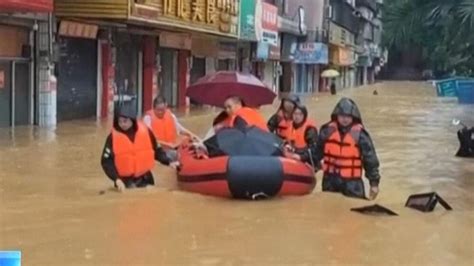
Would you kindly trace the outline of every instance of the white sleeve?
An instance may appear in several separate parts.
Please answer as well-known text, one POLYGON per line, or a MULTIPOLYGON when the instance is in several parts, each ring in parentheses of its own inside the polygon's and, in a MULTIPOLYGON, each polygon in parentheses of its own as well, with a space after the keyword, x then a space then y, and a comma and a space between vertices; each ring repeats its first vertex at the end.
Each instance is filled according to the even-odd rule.
POLYGON ((151 129, 151 117, 149 115, 145 115, 143 118, 143 121, 146 126, 151 129))
POLYGON ((180 134, 186 132, 185 128, 182 126, 175 115, 176 114, 171 114, 174 120, 176 129, 178 134, 180 134))
POLYGON ((210 138, 215 135, 214 127, 211 127, 206 134, 204 138, 204 140, 206 140, 210 138))

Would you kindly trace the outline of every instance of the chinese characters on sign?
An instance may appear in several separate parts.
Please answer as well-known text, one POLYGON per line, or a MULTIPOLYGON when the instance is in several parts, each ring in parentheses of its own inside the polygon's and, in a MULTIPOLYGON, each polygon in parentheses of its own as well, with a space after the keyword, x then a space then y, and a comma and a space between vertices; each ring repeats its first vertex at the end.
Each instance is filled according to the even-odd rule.
POLYGON ((262 3, 262 41, 270 44, 274 46, 278 45, 277 44, 278 38, 278 10, 276 6, 266 3, 262 3))
POLYGON ((71 37, 73 37, 91 39, 96 39, 98 31, 98 26, 94 25, 87 24, 68 21, 66 21, 62 20, 59 29, 59 35, 71 37))
POLYGON ((133 17, 146 19, 156 23, 166 23, 173 24, 187 28, 193 28, 197 30, 203 29, 209 31, 220 33, 227 35, 237 35, 237 17, 239 13, 239 0, 139 0, 131 6, 131 16, 133 17))
POLYGON ((305 43, 301 43, 299 44, 295 54, 295 62, 305 64, 328 64, 328 54, 329 54, 327 45, 322 43, 312 42, 305 43))

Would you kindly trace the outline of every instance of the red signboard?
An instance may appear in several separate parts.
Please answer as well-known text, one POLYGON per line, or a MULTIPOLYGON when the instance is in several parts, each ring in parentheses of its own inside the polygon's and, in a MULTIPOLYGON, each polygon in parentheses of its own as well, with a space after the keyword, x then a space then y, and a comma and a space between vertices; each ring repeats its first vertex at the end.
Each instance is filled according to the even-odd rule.
POLYGON ((274 32, 278 31, 278 9, 276 6, 266 3, 262 3, 263 14, 262 17, 262 28, 265 30, 274 31, 274 32))
POLYGON ((53 0, 0 0, 0 12, 53 12, 53 0))

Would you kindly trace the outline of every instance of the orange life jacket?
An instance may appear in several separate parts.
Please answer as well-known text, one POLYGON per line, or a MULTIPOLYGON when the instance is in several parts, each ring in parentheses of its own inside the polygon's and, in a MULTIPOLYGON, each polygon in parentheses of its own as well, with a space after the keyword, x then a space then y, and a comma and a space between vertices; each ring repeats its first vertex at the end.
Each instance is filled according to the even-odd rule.
POLYGON ((248 125, 249 126, 255 126, 265 131, 269 131, 265 120, 261 115, 259 112, 254 109, 247 107, 243 107, 237 111, 236 114, 229 118, 225 121, 226 126, 231 127, 234 125, 234 122, 237 116, 238 116, 245 120, 245 121, 248 125))
POLYGON ((328 125, 333 131, 332 133, 326 142, 324 148, 324 164, 323 169, 325 174, 338 175, 344 179, 360 179, 362 176, 362 162, 361 153, 358 144, 360 133, 363 128, 361 124, 355 124, 343 138, 340 133, 336 122, 333 122, 328 125))
POLYGON ((277 128, 275 133, 281 138, 284 140, 289 140, 292 128, 292 123, 293 123, 292 119, 289 119, 285 118, 285 117, 282 110, 280 110, 277 114, 280 120, 277 128))
POLYGON ((166 109, 165 113, 163 118, 158 118, 155 114, 153 110, 148 111, 147 113, 151 118, 151 128, 154 135, 157 140, 166 142, 171 143, 177 143, 178 135, 176 126, 175 121, 172 114, 170 110, 166 109))
POLYGON ((137 124, 137 131, 133 142, 128 138, 126 134, 120 132, 114 129, 112 131, 112 144, 115 166, 120 177, 138 177, 142 176, 153 169, 155 163, 154 156, 154 148, 153 148, 148 129, 143 123, 139 122, 137 124))
POLYGON ((312 127, 316 128, 316 125, 312 120, 308 119, 304 122, 305 123, 296 129, 291 124, 290 133, 288 139, 296 149, 303 149, 307 148, 307 145, 305 137, 306 130, 310 127, 312 127))

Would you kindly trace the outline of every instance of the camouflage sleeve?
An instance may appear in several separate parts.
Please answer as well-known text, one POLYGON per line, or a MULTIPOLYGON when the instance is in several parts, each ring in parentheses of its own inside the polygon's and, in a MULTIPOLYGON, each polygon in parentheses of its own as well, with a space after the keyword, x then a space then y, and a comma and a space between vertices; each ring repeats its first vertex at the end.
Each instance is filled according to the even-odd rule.
POLYGON ((117 170, 115 166, 113 150, 112 143, 112 135, 110 134, 107 138, 104 146, 101 158, 101 165, 103 170, 110 180, 115 181, 119 176, 117 170))
POLYGON ((365 176, 369 179, 371 186, 378 186, 381 176, 380 178, 379 168, 380 164, 376 153, 374 145, 371 138, 369 134, 366 130, 362 130, 360 135, 359 144, 361 151, 362 157, 362 161, 365 172, 365 176))

